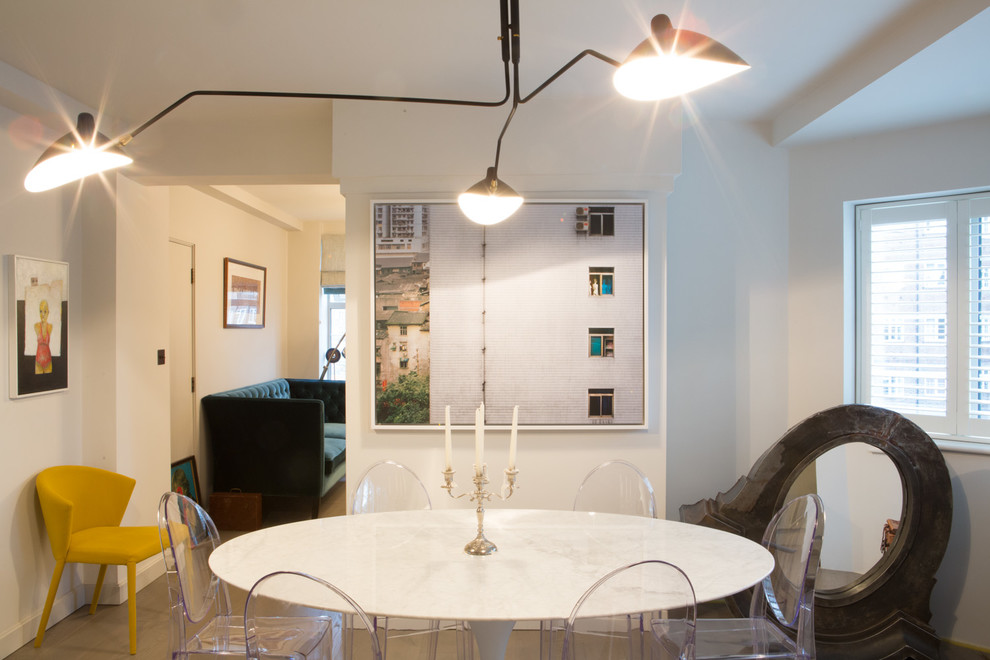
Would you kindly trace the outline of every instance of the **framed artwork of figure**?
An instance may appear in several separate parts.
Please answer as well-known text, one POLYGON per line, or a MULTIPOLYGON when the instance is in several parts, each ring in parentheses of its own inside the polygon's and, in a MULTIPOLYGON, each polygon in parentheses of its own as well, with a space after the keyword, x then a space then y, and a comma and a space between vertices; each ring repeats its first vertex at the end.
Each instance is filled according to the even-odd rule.
POLYGON ((8 279, 11 289, 9 293, 11 307, 9 311, 10 339, 10 374, 9 391, 11 399, 60 391, 68 388, 68 263, 14 255, 8 258, 8 279))

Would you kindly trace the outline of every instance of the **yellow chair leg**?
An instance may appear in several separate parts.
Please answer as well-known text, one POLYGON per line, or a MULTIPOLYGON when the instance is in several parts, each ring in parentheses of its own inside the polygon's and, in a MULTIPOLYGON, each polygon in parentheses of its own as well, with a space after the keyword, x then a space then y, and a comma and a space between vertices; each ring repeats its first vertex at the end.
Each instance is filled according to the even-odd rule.
POLYGON ((98 602, 105 576, 107 565, 104 564, 100 566, 97 580, 95 584, 92 601, 89 612, 90 616, 96 613, 98 602))
POLYGON ((137 640, 136 619, 137 615, 136 606, 136 562, 128 562, 127 567, 128 601, 129 637, 130 649, 130 654, 136 654, 137 646, 137 640))
POLYGON ((38 630, 34 644, 35 648, 40 647, 42 643, 51 611, 65 564, 65 560, 56 560, 56 562, 46 601, 40 621, 38 630))

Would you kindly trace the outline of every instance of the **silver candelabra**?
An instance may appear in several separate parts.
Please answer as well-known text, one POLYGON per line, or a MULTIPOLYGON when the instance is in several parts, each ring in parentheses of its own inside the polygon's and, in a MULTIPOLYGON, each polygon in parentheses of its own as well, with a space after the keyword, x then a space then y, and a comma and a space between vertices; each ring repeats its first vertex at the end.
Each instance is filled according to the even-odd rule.
POLYGON ((454 495, 453 490, 456 486, 453 480, 454 470, 449 466, 443 471, 444 483, 441 487, 446 490, 451 498, 457 499, 468 495, 470 500, 477 503, 477 534, 475 538, 464 546, 464 550, 467 554, 476 555, 489 555, 497 550, 497 546, 485 537, 484 530, 484 524, 485 502, 495 496, 504 501, 511 497, 514 491, 518 470, 513 468, 506 468, 504 472, 505 478, 500 492, 496 493, 485 488, 489 481, 487 474, 487 465, 485 462, 480 469, 475 464, 475 475, 473 479, 475 488, 473 492, 454 495))

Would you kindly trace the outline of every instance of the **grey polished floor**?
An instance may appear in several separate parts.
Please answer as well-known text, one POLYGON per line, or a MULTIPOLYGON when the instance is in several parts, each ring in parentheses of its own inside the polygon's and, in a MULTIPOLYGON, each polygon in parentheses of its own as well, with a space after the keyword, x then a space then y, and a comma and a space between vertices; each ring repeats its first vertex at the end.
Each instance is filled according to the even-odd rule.
MULTIPOLYGON (((128 652, 127 606, 100 606, 94 616, 88 616, 87 605, 48 629, 41 649, 35 649, 32 641, 10 655, 5 660, 127 660, 161 660, 168 656, 168 600, 166 583, 163 576, 140 591, 137 596, 138 652, 132 657, 128 652)), ((506 657, 511 660, 539 659, 539 636, 536 630, 515 630, 510 639, 506 657)), ((415 660, 426 657, 422 636, 412 636, 404 639, 389 641, 389 657, 398 660, 415 660)), ((342 483, 335 486, 321 504, 320 516, 344 515, 346 486, 342 483)), ((942 652, 942 660, 990 660, 990 655, 945 643, 942 652)), ((306 512, 288 508, 265 513, 265 525, 306 518, 306 512)), ((446 631, 441 633, 437 660, 452 660, 456 658, 455 633, 446 631)), ((231 595, 235 608, 243 606, 244 592, 232 588, 231 595)), ((225 539, 237 533, 220 532, 225 539)))

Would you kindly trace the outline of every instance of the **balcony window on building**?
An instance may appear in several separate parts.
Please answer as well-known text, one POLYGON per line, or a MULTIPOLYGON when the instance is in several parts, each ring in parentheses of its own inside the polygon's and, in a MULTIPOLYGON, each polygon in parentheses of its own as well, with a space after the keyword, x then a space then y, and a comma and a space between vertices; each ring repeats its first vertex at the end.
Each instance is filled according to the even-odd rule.
POLYGON ((589 357, 614 357, 614 328, 589 328, 589 357))
POLYGON ((595 207, 589 207, 589 227, 588 231, 589 235, 613 236, 615 232, 615 208, 611 206, 595 207))
POLYGON ((408 367, 409 361, 409 357, 399 358, 399 367, 403 369, 409 368, 408 367))
POLYGON ((589 389, 589 418, 605 418, 614 416, 614 389, 589 389))
POLYGON ((604 295, 614 295, 614 267, 589 267, 589 288, 591 296, 604 295))

